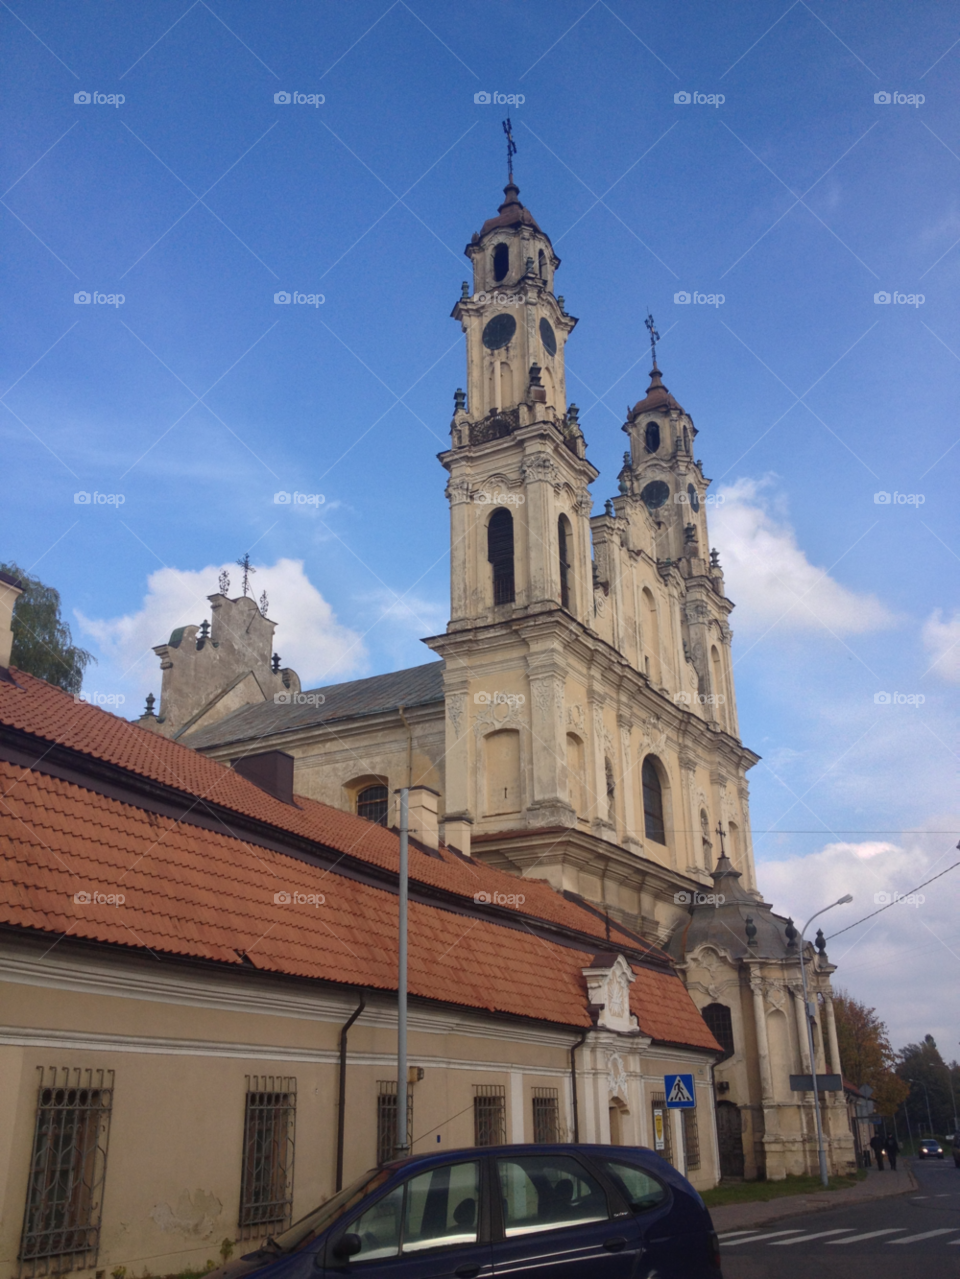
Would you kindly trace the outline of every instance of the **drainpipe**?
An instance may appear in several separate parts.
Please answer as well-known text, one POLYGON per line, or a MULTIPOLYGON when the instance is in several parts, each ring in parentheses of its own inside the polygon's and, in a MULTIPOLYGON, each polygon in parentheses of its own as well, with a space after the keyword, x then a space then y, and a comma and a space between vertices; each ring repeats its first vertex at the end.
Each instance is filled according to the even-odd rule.
POLYGON ((347 1037, 349 1030, 365 1009, 365 992, 361 992, 359 1005, 341 1029, 339 1040, 339 1093, 336 1172, 336 1192, 342 1190, 345 1123, 345 1098, 347 1047, 347 1037))
POLYGON ((398 706, 398 711, 407 733, 408 742, 407 757, 407 780, 406 784, 407 788, 412 787, 412 730, 404 714, 405 706, 398 706))
POLYGON ((572 1093, 573 1138, 575 1143, 579 1144, 579 1115, 578 1104, 576 1063, 575 1056, 576 1052, 585 1042, 589 1032, 585 1029, 579 1039, 570 1049, 570 1066, 572 1093))

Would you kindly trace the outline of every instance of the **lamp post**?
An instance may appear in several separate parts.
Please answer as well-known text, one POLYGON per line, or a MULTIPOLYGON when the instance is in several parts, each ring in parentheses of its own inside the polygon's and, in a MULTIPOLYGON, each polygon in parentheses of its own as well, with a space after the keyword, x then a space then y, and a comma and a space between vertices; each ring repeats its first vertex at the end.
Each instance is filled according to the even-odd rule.
POLYGON ((929 1100, 929 1096, 927 1086, 924 1081, 908 1079, 907 1082, 913 1085, 918 1084, 922 1087, 924 1092, 928 1117, 928 1122, 931 1138, 934 1137, 934 1127, 932 1123, 932 1117, 929 1100))
POLYGON ((816 1085, 816 1065, 811 1016, 808 996, 804 954, 805 930, 817 918, 833 907, 852 902, 852 895, 847 894, 814 914, 801 929, 799 947, 802 984, 810 1066, 812 1079, 817 1134, 819 1167, 822 1184, 826 1189, 829 1184, 829 1179, 823 1135, 819 1095, 816 1085))

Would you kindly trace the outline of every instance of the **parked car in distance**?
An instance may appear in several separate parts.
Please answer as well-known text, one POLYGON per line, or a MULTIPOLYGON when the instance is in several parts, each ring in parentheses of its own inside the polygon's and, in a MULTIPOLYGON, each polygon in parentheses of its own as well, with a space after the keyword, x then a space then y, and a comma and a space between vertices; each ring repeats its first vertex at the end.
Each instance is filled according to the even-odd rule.
POLYGON ((719 1245, 707 1208, 693 1186, 656 1153, 645 1148, 559 1144, 474 1148, 410 1157, 368 1171, 352 1185, 274 1238, 263 1239, 256 1249, 212 1272, 208 1279, 342 1279, 439 1279, 456 1275, 479 1279, 522 1272, 525 1279, 550 1279, 562 1272, 564 1279, 627 1279, 638 1272, 641 1255, 645 1272, 666 1279, 721 1279, 719 1245))
POLYGON ((934 1139, 924 1139, 919 1143, 918 1154, 920 1159, 929 1158, 944 1158, 944 1150, 938 1140, 934 1139))

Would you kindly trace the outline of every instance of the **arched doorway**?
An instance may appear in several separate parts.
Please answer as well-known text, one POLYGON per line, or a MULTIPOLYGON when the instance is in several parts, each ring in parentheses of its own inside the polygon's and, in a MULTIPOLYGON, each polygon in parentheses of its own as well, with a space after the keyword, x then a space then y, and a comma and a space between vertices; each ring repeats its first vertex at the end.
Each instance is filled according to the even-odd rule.
POLYGON ((744 1159, 742 1139, 742 1121, 740 1108, 732 1102, 719 1101, 716 1108, 716 1114, 720 1169, 721 1178, 744 1178, 744 1159))

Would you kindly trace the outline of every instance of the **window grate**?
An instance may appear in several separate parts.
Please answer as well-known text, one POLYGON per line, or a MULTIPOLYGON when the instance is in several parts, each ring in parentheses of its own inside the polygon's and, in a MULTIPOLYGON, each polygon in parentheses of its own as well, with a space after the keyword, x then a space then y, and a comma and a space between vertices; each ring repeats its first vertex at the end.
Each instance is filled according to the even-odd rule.
POLYGON ((673 1163, 671 1112, 667 1109, 665 1093, 654 1093, 651 1098, 653 1129, 652 1127, 653 1139, 651 1145, 656 1149, 657 1115, 660 1114, 661 1118, 663 1137, 663 1147, 658 1151, 667 1162, 673 1163))
POLYGON ((538 1143, 556 1143, 560 1141, 559 1109, 558 1092, 557 1088, 533 1087, 533 1142, 538 1143))
POLYGON ((296 1078, 281 1076, 247 1076, 242 1173, 239 1222, 242 1240, 282 1230, 290 1223, 292 1211, 296 1096, 296 1078))
POLYGON ((21 1275, 54 1274, 95 1267, 98 1255, 103 1192, 114 1083, 114 1071, 73 1068, 41 1067, 34 1138, 19 1255, 21 1275))
POLYGON ((357 796, 357 815, 382 826, 387 826, 389 794, 387 786, 382 785, 374 785, 361 790, 357 796))
POLYGON ((505 1145, 505 1088, 501 1085, 474 1085, 475 1145, 479 1147, 505 1145))
MULTIPOLYGON (((397 1080, 382 1080, 377 1083, 378 1088, 377 1105, 377 1161, 380 1166, 396 1158, 397 1152, 397 1080)), ((407 1144, 408 1150, 412 1145, 413 1119, 413 1088, 408 1084, 407 1103, 407 1144)))
POLYGON ((700 1168, 700 1152, 696 1109, 686 1109, 681 1111, 686 1172, 694 1171, 700 1168))

